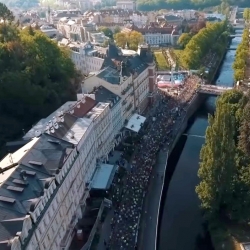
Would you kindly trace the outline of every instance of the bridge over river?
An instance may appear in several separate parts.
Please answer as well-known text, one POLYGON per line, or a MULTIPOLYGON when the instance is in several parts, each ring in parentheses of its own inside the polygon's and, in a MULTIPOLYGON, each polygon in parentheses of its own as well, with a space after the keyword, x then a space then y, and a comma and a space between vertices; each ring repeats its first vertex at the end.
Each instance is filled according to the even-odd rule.
POLYGON ((231 38, 240 37, 242 37, 242 34, 236 34, 238 33, 230 35, 231 38))
POLYGON ((233 87, 229 87, 212 85, 200 85, 200 86, 197 90, 199 93, 211 95, 220 95, 226 91, 229 90, 233 89, 233 87))

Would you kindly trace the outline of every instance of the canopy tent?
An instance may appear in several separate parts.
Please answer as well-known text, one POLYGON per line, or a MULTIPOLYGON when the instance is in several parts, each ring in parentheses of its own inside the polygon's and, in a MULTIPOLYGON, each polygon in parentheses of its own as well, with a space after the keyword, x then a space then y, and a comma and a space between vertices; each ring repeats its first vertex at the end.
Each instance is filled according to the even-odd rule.
POLYGON ((126 128, 135 132, 138 133, 141 128, 141 127, 144 123, 146 119, 147 118, 138 114, 133 114, 129 120, 126 126, 126 128))
POLYGON ((109 189, 114 177, 116 171, 116 167, 114 165, 106 164, 102 164, 99 166, 97 166, 93 177, 91 183, 91 188, 94 189, 100 189, 105 190, 109 189))

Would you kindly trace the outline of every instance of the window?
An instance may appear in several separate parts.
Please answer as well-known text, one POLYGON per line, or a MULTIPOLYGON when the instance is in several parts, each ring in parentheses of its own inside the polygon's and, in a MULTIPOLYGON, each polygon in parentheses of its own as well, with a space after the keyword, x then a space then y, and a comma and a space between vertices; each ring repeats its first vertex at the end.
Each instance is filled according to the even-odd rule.
POLYGON ((42 244, 44 249, 46 249, 46 243, 44 241, 42 244))

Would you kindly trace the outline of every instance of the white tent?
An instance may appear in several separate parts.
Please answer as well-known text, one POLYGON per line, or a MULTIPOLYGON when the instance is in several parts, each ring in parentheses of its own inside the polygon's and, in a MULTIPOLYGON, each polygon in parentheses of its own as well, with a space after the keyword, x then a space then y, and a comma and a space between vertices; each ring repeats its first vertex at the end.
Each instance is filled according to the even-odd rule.
POLYGON ((127 126, 126 124, 126 128, 135 132, 138 133, 146 119, 147 118, 138 114, 133 114, 131 118, 129 120, 127 126))

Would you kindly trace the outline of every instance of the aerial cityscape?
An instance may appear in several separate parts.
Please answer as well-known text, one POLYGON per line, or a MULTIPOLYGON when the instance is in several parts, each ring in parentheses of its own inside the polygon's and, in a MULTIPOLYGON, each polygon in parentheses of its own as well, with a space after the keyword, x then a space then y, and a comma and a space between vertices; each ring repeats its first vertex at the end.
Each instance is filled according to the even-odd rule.
POLYGON ((1 0, 0 5, 0 189, 0 250, 202 250, 250 250, 250 245, 250 99, 250 0, 218 0, 136 0, 1 0))

